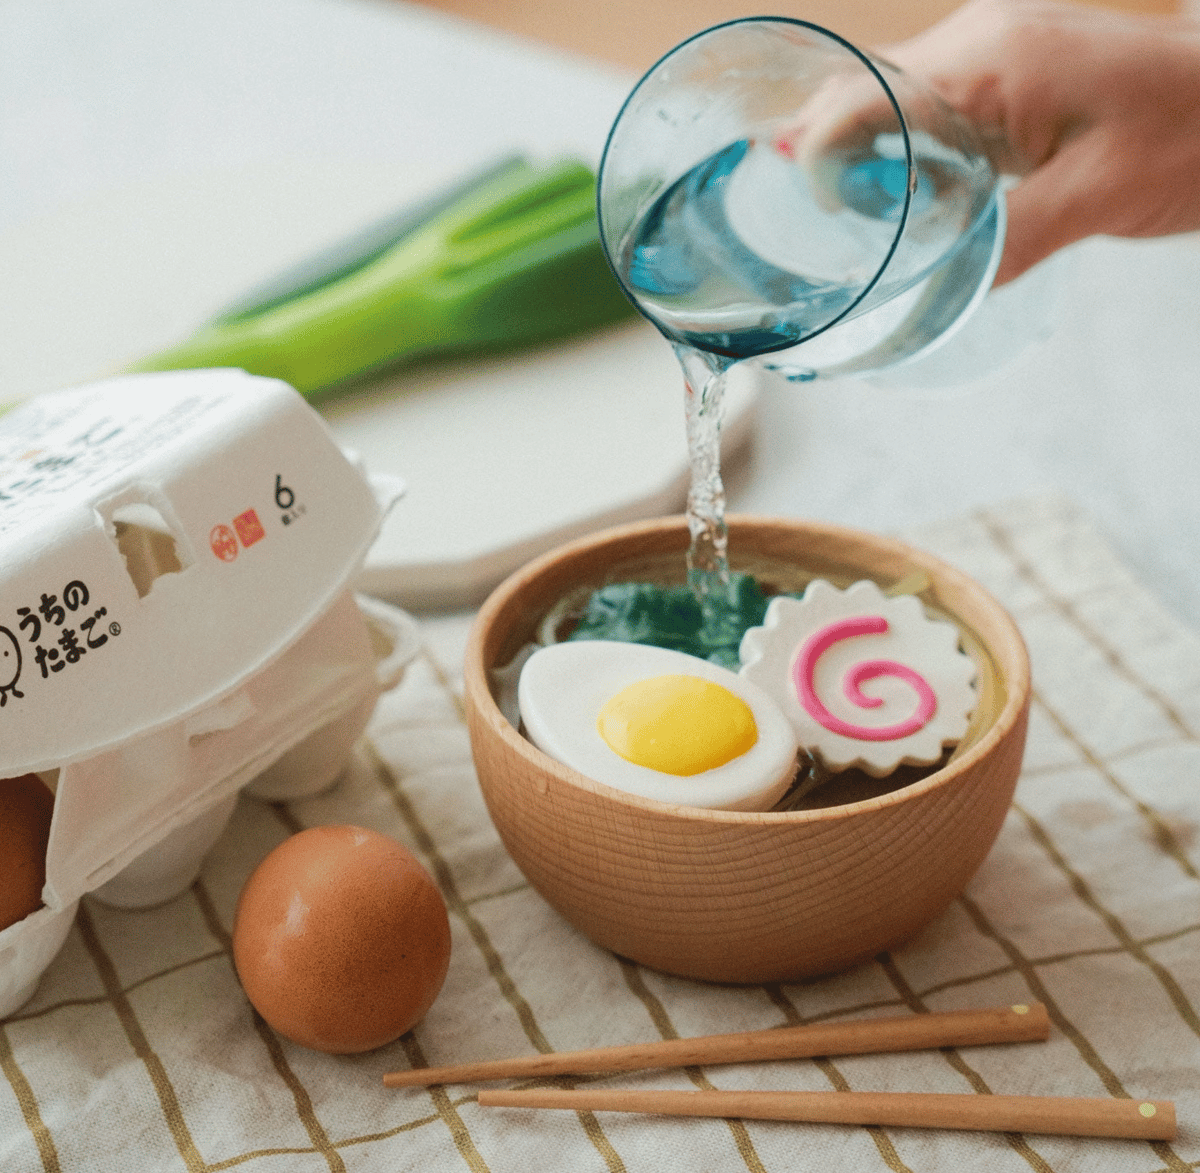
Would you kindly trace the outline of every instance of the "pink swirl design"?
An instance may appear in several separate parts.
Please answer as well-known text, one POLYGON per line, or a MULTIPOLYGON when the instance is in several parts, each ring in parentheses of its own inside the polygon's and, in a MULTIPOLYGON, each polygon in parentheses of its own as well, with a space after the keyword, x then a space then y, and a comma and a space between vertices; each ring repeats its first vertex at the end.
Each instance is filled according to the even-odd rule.
POLYGON ((863 661, 850 668, 843 680, 844 693, 851 702, 861 708, 875 708, 883 703, 880 698, 868 696, 861 691, 862 682, 881 676, 894 676, 907 682, 917 694, 918 702, 916 712, 905 720, 889 726, 872 727, 855 725, 840 718, 828 710, 815 691, 814 678, 817 661, 834 644, 856 636, 886 633, 890 627, 883 616, 863 616, 836 621, 818 630, 805 641, 793 665, 792 675, 798 698, 806 712, 821 725, 832 732, 857 740, 870 741, 898 740, 917 732, 929 722, 937 710, 936 694, 926 680, 911 668, 892 660, 883 659, 863 661))

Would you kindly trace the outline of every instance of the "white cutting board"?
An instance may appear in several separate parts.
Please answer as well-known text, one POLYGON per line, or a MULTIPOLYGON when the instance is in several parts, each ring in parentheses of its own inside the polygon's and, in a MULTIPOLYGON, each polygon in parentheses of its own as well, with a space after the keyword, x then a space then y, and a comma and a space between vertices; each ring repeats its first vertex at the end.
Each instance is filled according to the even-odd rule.
MULTIPOLYGON (((638 322, 550 349, 434 370, 401 373, 323 409, 340 441, 361 453, 369 469, 394 472, 408 481, 408 493, 394 508, 368 558, 364 588, 412 606, 454 606, 478 603, 498 580, 553 544, 608 524, 679 511, 684 504, 688 478, 682 376, 670 347, 650 326, 638 322)), ((728 463, 743 453, 750 435, 757 386, 750 371, 737 370, 729 388, 722 449, 728 463)))

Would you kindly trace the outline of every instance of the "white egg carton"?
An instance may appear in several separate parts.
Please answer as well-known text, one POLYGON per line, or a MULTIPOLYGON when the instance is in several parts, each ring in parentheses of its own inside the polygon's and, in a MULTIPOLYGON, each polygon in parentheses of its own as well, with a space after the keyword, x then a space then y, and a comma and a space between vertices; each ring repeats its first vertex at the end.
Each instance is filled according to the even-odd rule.
POLYGON ((0 779, 37 772, 55 793, 42 908, 0 933, 0 1018, 23 1004, 66 938, 80 897, 87 893, 124 908, 164 903, 187 888, 230 817, 240 790, 274 802, 317 793, 336 780, 382 692, 395 685, 418 648, 415 623, 398 609, 354 594, 352 585, 387 510, 402 490, 396 480, 368 480, 302 398, 282 382, 221 370, 129 376, 39 398, 0 419, 0 779))

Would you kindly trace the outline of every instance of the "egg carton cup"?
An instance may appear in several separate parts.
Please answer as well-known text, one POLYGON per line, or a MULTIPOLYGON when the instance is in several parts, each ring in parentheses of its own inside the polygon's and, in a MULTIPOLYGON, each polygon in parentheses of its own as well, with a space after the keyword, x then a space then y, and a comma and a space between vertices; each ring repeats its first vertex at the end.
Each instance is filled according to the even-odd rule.
POLYGON ((227 824, 242 790, 270 802, 296 799, 327 789, 343 769, 381 694, 397 683, 419 646, 416 625, 403 611, 355 594, 351 586, 387 510, 402 490, 397 481, 371 479, 336 443, 316 413, 287 385, 230 370, 132 376, 40 398, 0 422, 0 778, 36 772, 55 793, 41 908, 0 933, 0 1017, 23 1005, 62 944, 84 893, 125 909, 160 904, 186 890, 227 824))
MULTIPOLYGON (((143 760, 180 762, 187 775, 176 778, 177 786, 192 795, 183 806, 165 805, 163 818, 85 879, 86 889, 107 904, 123 908, 147 907, 175 898, 195 881, 205 856, 223 832, 241 791, 263 801, 290 801, 316 795, 331 787, 345 768, 382 692, 396 686, 419 647, 416 625, 406 614, 378 601, 346 594, 283 657, 217 706, 187 721, 182 731, 190 744, 182 754, 178 752, 179 730, 174 728, 128 747, 103 767, 106 786, 120 785, 143 760), (231 715, 238 723, 224 728, 231 715)), ((63 834, 78 844, 82 839, 78 828, 64 828, 63 834)), ((89 768, 88 781, 94 789, 97 775, 89 768)), ((47 898, 60 898, 48 885, 47 898)))

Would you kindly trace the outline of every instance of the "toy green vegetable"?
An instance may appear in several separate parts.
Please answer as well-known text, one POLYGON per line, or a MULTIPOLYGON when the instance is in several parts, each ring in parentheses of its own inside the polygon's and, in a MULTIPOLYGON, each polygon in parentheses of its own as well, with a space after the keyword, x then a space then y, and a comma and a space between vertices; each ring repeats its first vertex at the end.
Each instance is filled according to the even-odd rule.
POLYGON ((228 309, 184 343, 138 362, 130 369, 140 371, 232 366, 284 380, 307 394, 418 356, 533 344, 613 322, 632 312, 605 260, 596 226, 594 176, 585 165, 570 161, 540 166, 515 157, 485 171, 428 204, 382 222, 288 272, 228 309))

